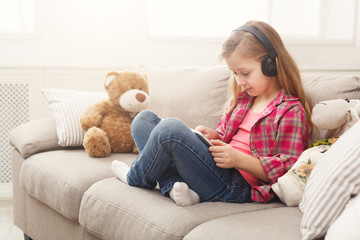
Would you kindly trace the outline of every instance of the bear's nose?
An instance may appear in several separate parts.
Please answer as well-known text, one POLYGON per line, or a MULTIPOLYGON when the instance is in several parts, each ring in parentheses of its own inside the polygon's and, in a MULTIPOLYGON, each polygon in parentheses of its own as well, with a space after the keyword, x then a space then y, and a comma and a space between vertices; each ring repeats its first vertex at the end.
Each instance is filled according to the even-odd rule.
POLYGON ((146 98, 146 96, 145 95, 141 93, 137 93, 135 97, 136 97, 136 99, 140 102, 144 102, 146 98))

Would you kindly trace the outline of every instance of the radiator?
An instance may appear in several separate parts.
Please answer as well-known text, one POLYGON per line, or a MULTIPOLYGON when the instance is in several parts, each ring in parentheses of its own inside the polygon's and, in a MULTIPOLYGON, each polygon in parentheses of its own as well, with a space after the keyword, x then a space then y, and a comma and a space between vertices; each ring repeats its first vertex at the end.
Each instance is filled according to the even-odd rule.
POLYGON ((0 83, 0 120, 1 118, 0 127, 0 183, 10 183, 12 179, 11 174, 11 151, 12 147, 9 143, 9 131, 21 124, 29 121, 29 83, 0 83))

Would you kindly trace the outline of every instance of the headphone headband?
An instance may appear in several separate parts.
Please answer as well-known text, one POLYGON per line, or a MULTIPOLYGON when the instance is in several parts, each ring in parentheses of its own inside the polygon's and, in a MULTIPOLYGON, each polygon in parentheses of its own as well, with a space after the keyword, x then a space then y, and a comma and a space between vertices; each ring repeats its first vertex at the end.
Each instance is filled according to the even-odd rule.
POLYGON ((242 31, 249 32, 253 35, 261 42, 268 52, 270 57, 273 59, 277 56, 276 50, 274 49, 273 45, 266 35, 261 31, 255 27, 251 26, 249 26, 243 25, 245 26, 241 26, 235 29, 234 31, 242 31))
POLYGON ((264 75, 269 76, 276 76, 277 74, 277 69, 276 58, 277 54, 275 49, 274 49, 273 45, 267 36, 261 31, 255 27, 251 26, 248 26, 244 25, 246 26, 241 26, 234 30, 235 31, 243 31, 248 32, 255 36, 262 44, 268 52, 269 53, 261 62, 261 68, 264 75))

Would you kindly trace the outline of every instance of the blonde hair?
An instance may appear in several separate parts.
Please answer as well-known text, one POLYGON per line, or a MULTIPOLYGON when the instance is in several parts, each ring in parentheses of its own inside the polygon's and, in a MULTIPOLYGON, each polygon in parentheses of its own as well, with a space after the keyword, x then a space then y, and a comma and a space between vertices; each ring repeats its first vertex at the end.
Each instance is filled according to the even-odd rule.
MULTIPOLYGON (((276 61, 277 71, 277 78, 281 87, 293 96, 298 98, 304 107, 307 119, 310 126, 312 125, 311 118, 312 104, 309 98, 304 91, 300 75, 300 72, 295 62, 284 46, 278 33, 269 25, 260 21, 248 21, 245 25, 257 28, 267 36, 273 45, 277 53, 276 61)), ((255 36, 248 32, 240 31, 234 31, 223 44, 223 49, 220 57, 224 59, 228 58, 237 49, 243 57, 249 57, 254 58, 258 61, 261 61, 269 54, 263 45, 255 36)), ((235 107, 237 103, 237 96, 242 90, 235 81, 235 76, 233 76, 233 80, 230 85, 231 91, 226 107, 226 112, 232 111, 235 107)))

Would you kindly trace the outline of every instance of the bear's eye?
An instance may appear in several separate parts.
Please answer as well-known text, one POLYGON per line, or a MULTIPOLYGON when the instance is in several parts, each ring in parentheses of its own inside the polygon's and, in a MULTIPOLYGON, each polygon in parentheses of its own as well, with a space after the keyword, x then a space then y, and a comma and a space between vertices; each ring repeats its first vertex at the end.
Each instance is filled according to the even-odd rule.
POLYGON ((345 101, 349 103, 350 101, 350 100, 346 98, 345 101))
POLYGON ((131 89, 135 89, 134 85, 133 87, 132 85, 131 89))
POLYGON ((142 90, 142 88, 139 88, 139 90, 142 90))

